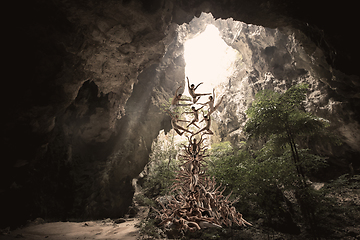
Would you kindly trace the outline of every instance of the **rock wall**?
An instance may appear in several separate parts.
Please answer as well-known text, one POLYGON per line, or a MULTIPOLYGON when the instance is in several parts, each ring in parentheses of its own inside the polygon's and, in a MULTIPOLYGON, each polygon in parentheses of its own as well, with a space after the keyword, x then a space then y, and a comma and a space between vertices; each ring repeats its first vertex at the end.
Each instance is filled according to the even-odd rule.
POLYGON ((330 120, 332 129, 339 134, 346 145, 349 151, 360 152, 360 126, 358 122, 358 110, 359 87, 357 83, 360 77, 353 75, 346 75, 332 68, 326 61, 325 55, 313 44, 314 52, 310 56, 297 37, 297 33, 287 35, 279 29, 272 29, 254 25, 250 25, 229 20, 213 20, 213 24, 222 30, 222 37, 228 45, 239 51, 241 59, 237 61, 237 71, 227 84, 223 84, 219 91, 225 93, 227 101, 219 114, 223 122, 236 122, 238 126, 232 126, 228 129, 224 129, 224 134, 239 130, 246 121, 245 111, 254 98, 254 94, 260 90, 268 89, 283 92, 293 85, 299 83, 308 83, 309 87, 306 110, 312 112, 318 116, 330 120), (340 81, 346 85, 339 85, 340 81))
POLYGON ((306 105, 306 110, 311 112, 318 116, 329 120, 331 124, 330 128, 343 142, 342 147, 326 143, 309 146, 319 154, 329 157, 330 161, 338 167, 339 172, 348 171, 348 163, 359 164, 357 158, 360 151, 360 130, 358 110, 359 87, 357 83, 360 77, 353 75, 347 75, 333 68, 327 63, 325 54, 313 43, 300 32, 296 31, 289 35, 287 31, 281 28, 273 29, 241 22, 230 19, 214 19, 212 15, 203 13, 198 18, 194 18, 188 25, 184 24, 181 30, 185 36, 183 41, 195 34, 204 30, 207 24, 213 24, 219 29, 222 39, 230 46, 239 52, 235 65, 236 70, 228 82, 223 83, 216 88, 217 96, 225 95, 224 100, 218 111, 214 114, 216 134, 215 139, 228 140, 236 145, 247 139, 242 129, 247 119, 245 112, 250 105, 258 91, 266 89, 283 92, 293 85, 300 83, 308 83, 309 87, 306 105), (299 39, 308 43, 306 48, 299 39), (310 55, 308 50, 313 49, 310 55))
MULTIPOLYGON (((1 162, 0 198, 3 202, 1 207, 7 210, 1 221, 1 226, 17 225, 29 219, 41 216, 50 219, 117 217, 126 213, 132 197, 131 179, 138 174, 146 163, 152 141, 161 129, 169 129, 169 118, 158 109, 158 103, 170 98, 179 84, 184 84, 184 62, 182 54, 182 37, 176 31, 178 24, 188 23, 202 12, 211 12, 215 18, 229 18, 276 29, 268 29, 246 24, 233 24, 233 20, 221 21, 210 20, 223 29, 223 38, 227 43, 241 52, 243 61, 239 63, 239 70, 236 76, 222 91, 226 91, 228 104, 220 110, 219 121, 226 122, 226 129, 219 129, 220 135, 227 133, 241 137, 241 127, 244 121, 243 108, 249 105, 256 91, 265 87, 283 90, 295 81, 308 81, 312 86, 308 108, 326 118, 331 114, 331 120, 343 137, 351 151, 359 152, 359 107, 356 101, 359 97, 359 81, 356 67, 352 67, 351 62, 357 54, 340 44, 343 28, 331 28, 322 21, 297 13, 307 7, 305 2, 290 4, 285 1, 164 1, 160 0, 148 1, 135 0, 131 1, 69 1, 65 0, 45 1, 39 0, 23 4, 19 15, 22 21, 20 43, 13 48, 21 50, 21 69, 14 79, 5 83, 5 119, 3 126, 2 143, 6 160, 1 162), (235 40, 229 33, 240 33, 235 40), (229 26, 234 29, 225 32, 229 26), (332 29, 325 33, 322 29, 332 29)), ((353 39, 349 30, 346 42, 351 46, 353 39)), ((333 16, 326 11, 326 17, 333 16)))

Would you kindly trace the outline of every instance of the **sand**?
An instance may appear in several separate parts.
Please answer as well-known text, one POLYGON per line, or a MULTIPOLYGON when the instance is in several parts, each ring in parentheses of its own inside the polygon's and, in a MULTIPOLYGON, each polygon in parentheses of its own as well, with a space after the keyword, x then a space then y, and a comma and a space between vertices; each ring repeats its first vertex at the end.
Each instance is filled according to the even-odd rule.
POLYGON ((117 224, 113 221, 109 219, 105 220, 81 222, 55 222, 36 225, 14 230, 7 234, 0 235, 0 240, 17 239, 42 240, 47 239, 52 240, 95 239, 118 239, 135 240, 139 238, 139 228, 134 226, 140 222, 140 218, 133 218, 121 223, 117 224))

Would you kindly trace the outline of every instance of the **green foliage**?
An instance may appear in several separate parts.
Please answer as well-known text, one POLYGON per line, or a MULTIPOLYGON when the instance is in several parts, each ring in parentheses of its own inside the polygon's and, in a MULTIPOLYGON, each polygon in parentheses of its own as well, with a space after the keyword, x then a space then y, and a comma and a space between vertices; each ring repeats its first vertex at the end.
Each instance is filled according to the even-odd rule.
POLYGON ((303 143, 319 136, 327 136, 326 127, 330 126, 327 120, 316 117, 305 111, 302 105, 306 97, 307 84, 301 84, 292 87, 282 94, 267 90, 259 92, 251 106, 246 112, 249 118, 244 128, 250 138, 259 140, 263 144, 259 148, 250 150, 247 145, 248 151, 242 150, 235 151, 223 146, 216 146, 212 155, 212 168, 210 172, 222 183, 233 189, 236 194, 241 196, 239 207, 244 208, 239 211, 246 213, 246 209, 253 208, 259 208, 264 212, 258 212, 259 215, 264 214, 269 222, 273 217, 289 216, 291 205, 284 195, 285 191, 295 193, 295 200, 299 205, 301 213, 311 229, 315 229, 315 221, 316 207, 322 202, 321 197, 315 194, 307 185, 305 176, 322 167, 326 164, 325 158, 312 154, 310 150, 298 146, 307 146, 303 143), (224 147, 222 151, 218 148, 224 147))
MULTIPOLYGON (((160 111, 167 114, 170 108, 173 98, 169 98, 166 102, 166 100, 159 100, 155 103, 154 104, 159 107, 160 111)), ((177 114, 180 116, 182 113, 187 112, 191 112, 191 110, 190 106, 182 106, 180 107, 175 108, 171 111, 173 114, 177 114)), ((188 103, 192 102, 191 97, 182 95, 182 99, 183 99, 189 100, 188 101, 184 101, 184 103, 188 103)))
POLYGON ((249 118, 249 119, 245 126, 244 130, 251 135, 255 137, 268 137, 272 135, 277 134, 279 138, 287 139, 289 134, 295 134, 299 136, 308 136, 316 134, 329 126, 329 122, 327 120, 313 116, 309 113, 303 111, 302 104, 306 96, 305 94, 308 86, 305 84, 300 84, 292 87, 283 94, 276 93, 268 90, 260 92, 256 94, 256 99, 252 104, 252 105, 246 112, 249 118))
POLYGON ((155 200, 152 199, 145 196, 146 195, 140 194, 138 194, 134 196, 134 200, 137 201, 135 202, 141 206, 146 206, 155 207, 156 205, 156 204, 155 200))
POLYGON ((247 216, 252 215, 257 218, 271 215, 274 217, 278 216, 283 210, 281 205, 282 199, 281 192, 279 192, 279 186, 290 185, 294 175, 290 173, 294 171, 293 167, 289 162, 282 158, 273 156, 266 160, 261 159, 266 155, 271 155, 268 150, 263 150, 256 159, 246 151, 229 149, 227 144, 223 144, 211 149, 211 162, 208 173, 216 177, 217 182, 228 188, 225 193, 229 193, 232 189, 234 196, 240 196, 237 206, 240 212, 247 216), (222 150, 219 149, 220 146, 226 146, 222 150))
POLYGON ((220 157, 223 157, 228 156, 233 154, 233 149, 231 143, 227 141, 223 142, 220 142, 212 145, 210 151, 211 155, 210 156, 212 160, 215 159, 215 160, 220 157))
MULTIPOLYGON (((326 158, 315 155, 302 143, 306 141, 320 139, 324 142, 325 136, 329 136, 325 129, 329 126, 329 121, 314 116, 304 111, 302 104, 306 96, 307 85, 303 84, 294 86, 283 94, 270 91, 259 92, 251 107, 246 112, 249 118, 244 129, 252 139, 261 139, 261 147, 254 149, 250 149, 250 141, 243 143, 241 149, 234 149, 229 142, 220 142, 211 146, 207 173, 216 178, 216 182, 226 188, 224 196, 233 191, 232 198, 239 197, 239 202, 234 206, 249 220, 263 218, 269 223, 276 219, 282 219, 284 225, 306 218, 312 224, 318 220, 324 220, 331 210, 332 203, 322 191, 315 191, 306 184, 305 176, 310 174, 326 165, 326 158)), ((177 167, 176 156, 181 144, 174 144, 174 140, 168 139, 164 141, 159 140, 154 144, 147 176, 144 186, 146 190, 146 197, 141 200, 151 206, 151 197, 168 194, 177 167)))
POLYGON ((159 228, 157 228, 156 220, 154 219, 146 219, 148 220, 143 219, 140 223, 139 225, 140 229, 139 231, 141 236, 146 239, 159 239, 160 237, 159 228))
POLYGON ((261 91, 256 95, 256 99, 251 106, 246 112, 249 117, 244 129, 248 133, 250 137, 258 138, 263 137, 273 142, 278 148, 284 149, 286 145, 290 147, 293 162, 296 168, 297 174, 300 178, 301 185, 305 186, 305 168, 311 161, 304 162, 308 156, 303 159, 300 153, 298 145, 309 140, 312 136, 327 136, 325 128, 329 126, 329 122, 324 119, 316 117, 308 113, 303 110, 302 104, 306 97, 306 90, 308 86, 304 83, 290 87, 284 94, 268 91, 261 91))
MULTIPOLYGON (((215 176, 217 182, 227 187, 226 194, 233 190, 233 195, 241 198, 236 206, 238 210, 248 217, 259 218, 265 218, 270 225, 272 219, 283 219, 284 222, 293 222, 289 219, 290 213, 290 209, 294 208, 284 194, 284 192, 294 192, 298 189, 295 183, 299 181, 296 168, 291 160, 292 154, 289 146, 278 148, 276 141, 270 140, 259 150, 250 152, 245 149, 236 150, 232 148, 229 142, 223 142, 212 147, 210 153, 211 164, 209 164, 209 174, 215 176)), ((310 149, 300 149, 298 153, 302 160, 301 164, 306 173, 324 166, 326 162, 324 158, 310 153, 310 149)), ((308 200, 312 202, 312 206, 318 206, 321 202, 322 196, 312 192, 307 194, 308 200)), ((308 205, 308 202, 303 203, 308 205)))
POLYGON ((351 177, 350 178, 349 174, 346 174, 342 175, 338 178, 330 182, 326 187, 330 189, 340 188, 346 186, 347 188, 354 189, 360 189, 360 175, 355 175, 351 177))
POLYGON ((144 183, 145 195, 151 198, 153 198, 159 195, 165 195, 169 193, 170 188, 174 181, 175 177, 175 170, 177 170, 177 166, 175 165, 174 161, 169 163, 164 161, 161 161, 156 164, 151 170, 151 174, 147 176, 146 180, 144 183))
POLYGON ((144 191, 145 196, 152 199, 160 195, 165 195, 169 193, 171 185, 173 184, 175 177, 175 170, 178 170, 178 166, 177 155, 181 146, 182 142, 175 142, 175 134, 170 134, 166 135, 164 134, 160 134, 160 137, 153 143, 152 148, 152 152, 150 155, 150 160, 148 164, 145 169, 145 176, 143 185, 144 191))

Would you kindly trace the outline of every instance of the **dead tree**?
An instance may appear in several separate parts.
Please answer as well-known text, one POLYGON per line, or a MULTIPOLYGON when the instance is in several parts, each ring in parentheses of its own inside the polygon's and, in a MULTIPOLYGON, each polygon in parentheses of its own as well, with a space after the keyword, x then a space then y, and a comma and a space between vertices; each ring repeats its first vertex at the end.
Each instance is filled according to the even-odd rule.
POLYGON ((189 139, 189 145, 184 147, 183 154, 180 155, 180 169, 177 173, 176 178, 171 190, 171 198, 166 205, 158 201, 162 208, 158 213, 158 217, 162 220, 160 226, 172 224, 176 229, 183 230, 195 231, 203 228, 229 226, 236 224, 240 226, 252 225, 243 218, 241 213, 237 212, 233 204, 239 200, 237 199, 230 201, 230 194, 225 197, 222 193, 226 190, 216 183, 214 177, 210 177, 206 174, 207 168, 207 163, 206 146, 200 146, 204 143, 202 136, 199 142, 189 139))

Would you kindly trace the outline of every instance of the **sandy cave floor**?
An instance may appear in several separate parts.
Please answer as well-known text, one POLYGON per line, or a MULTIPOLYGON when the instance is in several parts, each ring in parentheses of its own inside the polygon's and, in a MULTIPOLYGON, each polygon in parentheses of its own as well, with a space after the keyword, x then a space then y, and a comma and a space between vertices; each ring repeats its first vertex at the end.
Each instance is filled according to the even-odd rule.
POLYGON ((22 239, 33 240, 47 239, 52 240, 64 240, 97 239, 106 239, 113 240, 111 239, 124 240, 136 240, 140 238, 140 234, 138 224, 149 214, 149 208, 144 206, 138 206, 138 212, 135 218, 122 218, 115 220, 109 219, 81 222, 57 222, 41 223, 45 220, 40 219, 40 222, 36 220, 29 224, 28 226, 11 231, 0 232, 0 240, 22 239))
MULTIPOLYGON (((59 222, 41 223, 45 220, 40 219, 40 222, 35 220, 27 226, 13 230, 0 229, 0 240, 20 239, 35 240, 45 239, 58 240, 99 239, 137 240, 141 238, 140 233, 140 228, 136 227, 140 224, 141 220, 147 217, 150 209, 144 206, 138 206, 138 212, 136 218, 128 218, 113 220, 109 219, 83 222, 59 222)), ((329 215, 328 224, 334 227, 331 234, 325 239, 342 239, 351 240, 360 239, 360 225, 357 224, 360 217, 360 190, 358 181, 359 177, 351 179, 345 179, 333 185, 328 195, 337 202, 344 211, 333 212, 329 215)), ((258 224, 254 223, 254 227, 242 230, 240 233, 248 239, 260 240, 261 239, 268 239, 269 235, 269 231, 265 229, 258 224)), ((307 239, 301 234, 297 236, 271 231, 272 239, 307 239)), ((318 185, 314 184, 315 189, 323 188, 323 184, 318 185)))
POLYGON ((48 239, 54 240, 91 239, 120 239, 135 240, 139 238, 139 228, 135 227, 140 221, 140 218, 131 218, 123 222, 118 224, 109 219, 105 220, 81 222, 57 222, 40 224, 17 229, 5 235, 0 235, 0 240, 16 239, 20 239, 22 238, 31 240, 48 239))

